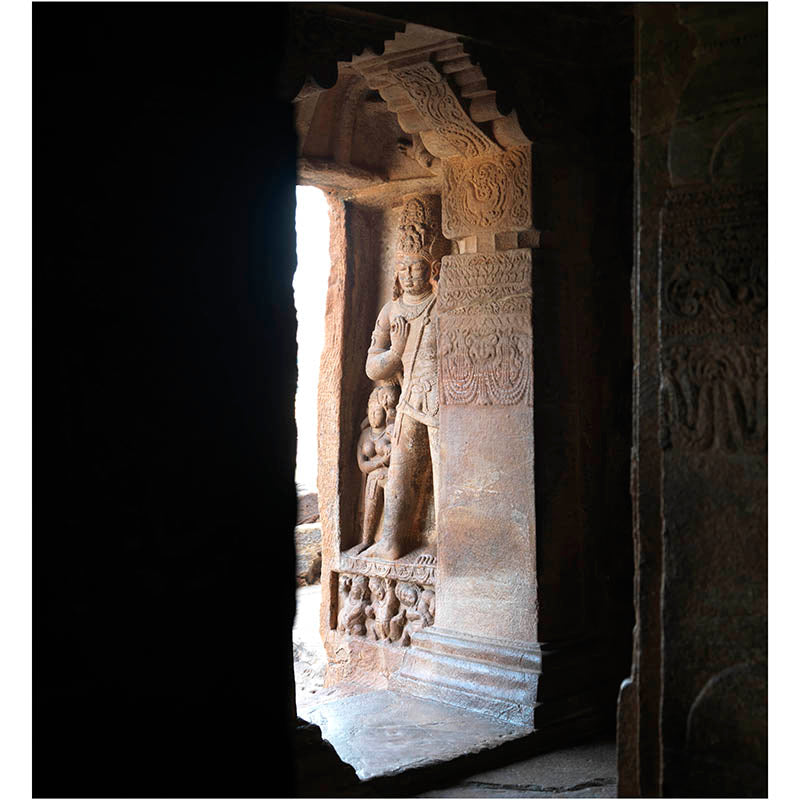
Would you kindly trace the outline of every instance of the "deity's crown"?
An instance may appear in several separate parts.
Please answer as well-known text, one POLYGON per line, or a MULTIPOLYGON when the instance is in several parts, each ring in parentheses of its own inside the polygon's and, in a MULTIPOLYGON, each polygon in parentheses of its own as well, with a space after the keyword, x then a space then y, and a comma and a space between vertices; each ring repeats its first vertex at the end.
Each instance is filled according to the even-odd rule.
POLYGON ((445 252, 446 240, 442 237, 439 216, 440 206, 438 197, 434 195, 412 196, 405 199, 400 218, 397 251, 398 256, 420 256, 429 262, 440 259, 445 252))

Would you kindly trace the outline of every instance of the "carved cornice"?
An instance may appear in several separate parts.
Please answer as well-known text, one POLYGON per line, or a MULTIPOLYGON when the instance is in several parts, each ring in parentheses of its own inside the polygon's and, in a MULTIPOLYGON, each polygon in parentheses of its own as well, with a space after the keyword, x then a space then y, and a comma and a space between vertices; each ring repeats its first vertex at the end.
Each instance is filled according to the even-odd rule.
POLYGON ((403 50, 400 35, 391 51, 380 57, 354 59, 354 66, 386 102, 390 110, 396 113, 400 127, 408 134, 418 135, 427 150, 435 157, 445 159, 456 157, 469 158, 498 154, 510 146, 530 143, 519 130, 514 117, 504 116, 496 107, 494 90, 490 88, 480 66, 473 61, 458 38, 442 32, 441 39, 403 50))
POLYGON ((291 3, 288 7, 287 43, 283 69, 279 79, 280 92, 289 101, 333 87, 338 77, 338 62, 350 62, 354 55, 365 53, 381 55, 384 51, 386 43, 405 27, 402 22, 342 8, 332 8, 329 4, 291 3))

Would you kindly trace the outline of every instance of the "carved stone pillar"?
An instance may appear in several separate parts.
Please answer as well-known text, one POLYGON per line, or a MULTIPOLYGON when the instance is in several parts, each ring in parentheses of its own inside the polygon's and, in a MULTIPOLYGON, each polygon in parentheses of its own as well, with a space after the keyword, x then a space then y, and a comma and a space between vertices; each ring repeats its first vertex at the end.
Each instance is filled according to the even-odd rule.
MULTIPOLYGON (((580 420, 579 410, 601 402, 584 399, 576 389, 598 360, 595 351, 575 354, 580 287, 590 262, 586 240, 576 235, 578 215, 569 213, 571 186, 553 188, 555 168, 550 164, 551 194, 568 198, 553 216, 567 221, 561 260, 551 258, 538 284, 533 270, 541 263, 529 246, 541 242, 533 220, 532 146, 512 119, 493 111, 493 93, 454 37, 437 37, 428 29, 412 49, 401 33, 380 58, 354 59, 353 66, 396 114, 399 126, 430 154, 441 177, 442 230, 453 248, 442 260, 437 303, 437 339, 440 451, 435 563, 417 565, 398 559, 387 564, 368 563, 373 554, 341 551, 339 572, 362 576, 358 584, 345 585, 339 605, 346 612, 339 625, 339 639, 345 643, 369 637, 368 623, 360 618, 368 577, 407 582, 409 569, 429 569, 428 584, 414 574, 413 580, 435 597, 435 617, 409 634, 409 648, 394 648, 389 687, 489 714, 531 729, 597 718, 597 685, 610 682, 598 614, 587 613, 593 581, 598 582, 590 544, 596 533, 583 511, 587 506, 582 488, 598 458, 583 451, 598 449, 597 434, 580 420), (545 383, 538 425, 552 428, 539 438, 546 462, 536 480, 534 400, 534 286, 551 308, 538 318, 549 333, 538 353, 555 378, 545 383), (537 530, 537 486, 545 487, 538 509, 547 530, 537 530)), ((611 708, 619 682, 615 679, 608 699, 611 708)))
MULTIPOLYGON (((414 694, 440 699, 528 725, 533 722, 542 653, 537 641, 536 540, 534 489, 532 276, 532 250, 516 247, 519 232, 532 228, 530 146, 501 150, 495 146, 478 156, 449 158, 444 162, 443 233, 458 243, 459 254, 443 258, 439 290, 438 348, 441 412, 440 505, 438 531, 437 618, 434 626, 416 633, 394 685, 414 694)), ((466 151, 471 154, 479 137, 464 137, 466 151)))

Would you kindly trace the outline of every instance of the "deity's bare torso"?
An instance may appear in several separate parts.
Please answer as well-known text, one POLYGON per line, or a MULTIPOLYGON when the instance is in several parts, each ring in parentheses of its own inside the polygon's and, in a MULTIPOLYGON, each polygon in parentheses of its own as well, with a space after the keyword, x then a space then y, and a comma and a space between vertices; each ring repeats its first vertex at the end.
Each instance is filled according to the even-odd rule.
POLYGON ((380 311, 372 337, 372 343, 368 352, 367 371, 373 379, 392 378, 398 367, 402 368, 401 379, 402 389, 396 412, 407 415, 428 426, 438 427, 439 410, 438 387, 438 371, 436 349, 436 296, 432 293, 420 303, 407 303, 404 297, 386 303, 380 311), (397 317, 404 318, 409 324, 409 335, 400 359, 393 366, 375 358, 382 356, 391 350, 390 330, 397 317))

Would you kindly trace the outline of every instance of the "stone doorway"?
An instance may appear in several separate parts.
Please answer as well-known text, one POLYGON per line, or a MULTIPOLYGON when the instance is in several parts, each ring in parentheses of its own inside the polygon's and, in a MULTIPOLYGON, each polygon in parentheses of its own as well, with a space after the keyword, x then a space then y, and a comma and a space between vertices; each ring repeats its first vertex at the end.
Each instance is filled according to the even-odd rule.
POLYGON ((434 719, 440 733, 452 727, 477 732, 472 742, 433 739, 427 750, 439 759, 543 730, 554 738, 584 735, 612 718, 617 689, 629 666, 630 585, 626 430, 615 441, 600 432, 615 394, 630 398, 624 360, 599 396, 586 390, 631 335, 622 325, 609 336, 601 313, 628 308, 627 282, 618 278, 589 298, 583 289, 594 277, 597 166, 576 158, 570 144, 528 138, 514 113, 500 113, 493 89, 457 34, 410 23, 386 43, 382 55, 367 51, 339 63, 336 80, 324 91, 310 78, 295 100, 299 183, 318 186, 330 192, 331 262, 319 396, 319 507, 323 541, 320 634, 327 655, 325 701, 307 712, 328 737, 367 751, 388 713, 434 719), (415 263, 435 292, 421 292, 419 330, 425 331, 426 302, 438 304, 432 338, 413 329, 417 311, 399 288, 401 256, 415 263), (386 436, 386 475, 373 483, 359 464, 362 448, 375 446, 394 420, 394 432, 386 436), (391 483, 398 451, 416 452, 404 482, 391 483), (414 371, 427 346, 435 371, 423 381, 414 371), (398 347, 391 328, 399 314, 412 329, 398 347), (415 498, 404 513, 388 510, 399 505, 397 485, 415 498), (393 351, 403 363, 383 369, 393 351), (622 522, 619 539, 607 527, 622 522), (371 423, 373 405, 381 422, 371 423))

